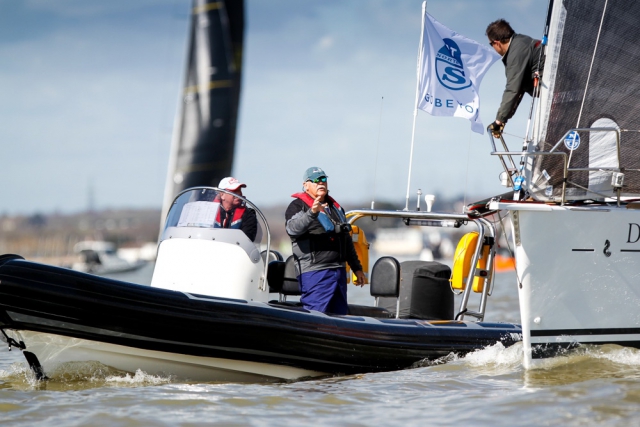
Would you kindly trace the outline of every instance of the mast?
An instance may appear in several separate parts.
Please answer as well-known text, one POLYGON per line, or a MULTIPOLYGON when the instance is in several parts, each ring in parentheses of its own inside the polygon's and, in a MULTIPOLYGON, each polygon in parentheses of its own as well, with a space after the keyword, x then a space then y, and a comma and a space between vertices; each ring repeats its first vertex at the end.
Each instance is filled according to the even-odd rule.
POLYGON ((190 35, 183 90, 174 127, 162 213, 162 223, 175 196, 184 189, 196 186, 216 186, 220 179, 231 174, 233 160, 240 94, 244 24, 244 0, 192 0, 190 35))

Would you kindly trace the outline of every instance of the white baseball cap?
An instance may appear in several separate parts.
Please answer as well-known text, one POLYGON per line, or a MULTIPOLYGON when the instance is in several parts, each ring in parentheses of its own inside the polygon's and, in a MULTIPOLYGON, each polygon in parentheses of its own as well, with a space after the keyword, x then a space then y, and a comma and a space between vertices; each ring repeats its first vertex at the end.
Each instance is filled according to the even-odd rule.
POLYGON ((227 190, 234 191, 242 187, 247 187, 246 184, 242 183, 235 178, 233 177, 226 177, 221 180, 219 184, 218 188, 227 190))

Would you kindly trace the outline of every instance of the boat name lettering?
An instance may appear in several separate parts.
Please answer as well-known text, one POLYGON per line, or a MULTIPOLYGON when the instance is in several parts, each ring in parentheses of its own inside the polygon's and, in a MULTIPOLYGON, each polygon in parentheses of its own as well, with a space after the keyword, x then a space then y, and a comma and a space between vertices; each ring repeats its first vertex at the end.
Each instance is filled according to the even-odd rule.
POLYGON ((425 102, 434 105, 435 107, 456 108, 464 108, 469 114, 474 113, 475 110, 473 106, 469 104, 464 105, 452 99, 442 99, 435 97, 431 94, 427 93, 424 98, 425 102))
POLYGON ((627 243, 635 243, 639 241, 640 239, 640 225, 635 223, 629 223, 629 230, 627 243), (635 238, 636 239, 632 240, 632 234, 634 231, 635 228, 635 238))

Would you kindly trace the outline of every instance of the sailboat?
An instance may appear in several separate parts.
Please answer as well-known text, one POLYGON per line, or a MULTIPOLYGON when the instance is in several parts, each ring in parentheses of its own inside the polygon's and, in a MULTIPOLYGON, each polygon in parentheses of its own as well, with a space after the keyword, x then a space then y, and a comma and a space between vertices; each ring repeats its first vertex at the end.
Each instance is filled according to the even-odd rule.
POLYGON ((517 197, 497 197, 471 211, 479 216, 490 212, 510 216, 512 230, 524 347, 524 367, 537 367, 544 356, 563 352, 580 344, 612 344, 640 348, 640 212, 640 115, 637 108, 640 89, 640 49, 637 42, 640 36, 640 3, 626 0, 552 0, 549 4, 547 57, 541 83, 541 94, 533 115, 537 121, 521 152, 509 151, 502 138, 502 147, 497 148, 491 135, 492 154, 500 158, 517 197))
POLYGON ((244 0, 193 0, 187 62, 184 83, 172 140, 162 213, 164 219, 176 195, 188 187, 217 185, 221 179, 231 174, 233 159, 240 98, 244 26, 244 0))

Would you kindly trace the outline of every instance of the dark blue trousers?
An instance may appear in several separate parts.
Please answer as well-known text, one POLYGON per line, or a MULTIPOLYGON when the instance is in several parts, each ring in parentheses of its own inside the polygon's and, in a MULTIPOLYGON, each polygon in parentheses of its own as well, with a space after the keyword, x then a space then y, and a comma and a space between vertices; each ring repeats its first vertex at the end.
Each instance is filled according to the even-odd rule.
POLYGON ((346 271, 344 267, 308 272, 301 274, 298 278, 302 292, 301 301, 305 309, 319 311, 324 313, 328 313, 345 315, 348 313, 347 294, 346 271))

